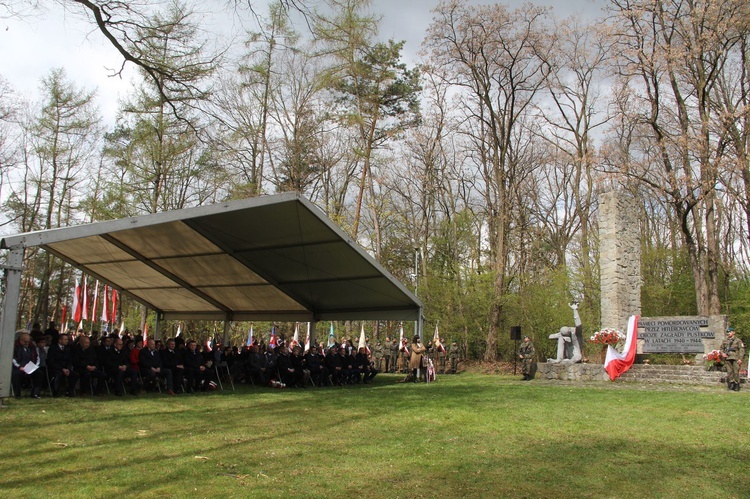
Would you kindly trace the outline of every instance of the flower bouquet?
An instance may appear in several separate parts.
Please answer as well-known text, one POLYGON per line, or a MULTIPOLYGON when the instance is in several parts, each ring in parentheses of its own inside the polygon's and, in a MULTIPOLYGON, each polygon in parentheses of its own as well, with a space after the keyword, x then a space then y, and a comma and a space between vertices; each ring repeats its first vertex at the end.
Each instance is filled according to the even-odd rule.
POLYGON ((618 343, 621 339, 624 339, 624 335, 620 331, 613 329, 606 328, 593 334, 590 338, 590 342, 603 345, 614 345, 618 343))
POLYGON ((719 370, 723 367, 724 361, 726 358, 726 354, 719 350, 713 350, 710 352, 702 356, 704 361, 706 361, 709 370, 719 370))

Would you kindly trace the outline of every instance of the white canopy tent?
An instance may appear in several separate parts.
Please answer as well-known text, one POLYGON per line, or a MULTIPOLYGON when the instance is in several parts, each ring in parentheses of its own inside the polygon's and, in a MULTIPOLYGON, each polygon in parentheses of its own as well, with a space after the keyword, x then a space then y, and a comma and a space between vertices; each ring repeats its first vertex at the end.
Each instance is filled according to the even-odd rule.
POLYGON ((158 320, 190 319, 232 321, 270 320, 316 322, 324 320, 383 320, 416 321, 421 332, 421 303, 415 296, 309 201, 297 193, 281 194, 124 219, 15 235, 1 239, 0 248, 8 251, 0 342, 0 399, 10 395, 10 371, 24 249, 36 245, 157 312, 158 320))

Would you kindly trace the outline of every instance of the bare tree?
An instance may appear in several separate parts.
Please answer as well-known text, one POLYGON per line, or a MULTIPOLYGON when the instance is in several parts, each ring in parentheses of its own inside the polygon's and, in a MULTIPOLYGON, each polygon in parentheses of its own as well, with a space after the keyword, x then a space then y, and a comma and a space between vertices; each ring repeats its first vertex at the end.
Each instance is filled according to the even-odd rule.
POLYGON ((495 300, 490 309, 485 360, 496 360, 498 335, 501 325, 504 295, 508 292, 507 269, 514 192, 523 168, 520 153, 515 147, 519 142, 521 120, 527 115, 534 100, 543 87, 550 69, 546 58, 551 46, 551 34, 546 24, 546 10, 528 5, 513 11, 501 5, 471 7, 464 1, 452 0, 438 5, 424 45, 430 65, 441 71, 447 80, 460 91, 474 152, 473 159, 482 173, 490 236, 491 259, 493 263, 495 300))

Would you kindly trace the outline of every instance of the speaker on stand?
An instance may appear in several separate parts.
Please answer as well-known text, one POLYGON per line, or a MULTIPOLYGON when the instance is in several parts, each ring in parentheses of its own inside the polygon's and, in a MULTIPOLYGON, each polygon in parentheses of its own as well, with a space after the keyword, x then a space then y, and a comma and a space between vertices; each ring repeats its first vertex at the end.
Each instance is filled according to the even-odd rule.
POLYGON ((518 356, 518 343, 521 339, 521 325, 517 326, 512 326, 510 329, 510 336, 511 340, 515 341, 514 362, 514 376, 516 375, 518 356))

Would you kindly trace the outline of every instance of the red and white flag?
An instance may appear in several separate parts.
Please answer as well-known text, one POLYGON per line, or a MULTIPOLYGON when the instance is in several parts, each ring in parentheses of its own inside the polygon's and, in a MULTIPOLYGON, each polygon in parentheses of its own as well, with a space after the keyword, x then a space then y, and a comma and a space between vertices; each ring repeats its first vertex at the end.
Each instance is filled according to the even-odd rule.
POLYGON ((289 346, 289 350, 291 351, 295 346, 299 346, 300 345, 299 340, 299 324, 298 321, 295 325, 295 329, 294 333, 293 338, 289 346))
POLYGON ((82 296, 82 320, 89 320, 89 302, 87 282, 87 276, 84 276, 84 280, 82 296))
MULTIPOLYGON (((97 278, 96 282, 94 294, 93 299, 93 304, 91 317, 92 323, 92 330, 93 328, 93 323, 96 319, 96 314, 98 306, 99 290, 99 282, 97 278)), ((105 300, 105 306, 102 308, 106 309, 106 302, 105 300)))
POLYGON ((117 291, 113 287, 112 292, 112 305, 111 310, 110 319, 112 323, 116 323, 117 313, 117 309, 118 295, 117 291))
POLYGON ((446 351, 445 347, 442 344, 440 340, 438 328, 439 320, 436 324, 436 326, 435 331, 433 339, 433 344, 440 352, 445 353, 446 351))
POLYGON ((67 306, 62 304, 61 328, 63 332, 67 330, 67 306))
POLYGON ((628 323, 628 329, 625 343, 622 354, 616 351, 611 344, 608 347, 604 364, 604 368, 613 382, 616 379, 630 368, 633 364, 635 359, 637 347, 637 329, 639 316, 630 316, 628 323))
POLYGON ((76 279, 74 292, 73 307, 73 321, 76 323, 80 323, 82 316, 82 295, 80 281, 77 277, 76 279))
POLYGON ((143 333, 143 343, 144 347, 146 346, 148 338, 148 324, 146 323, 144 324, 143 333))
POLYGON ((108 285, 105 284, 103 292, 103 298, 102 303, 103 303, 101 319, 102 322, 109 323, 109 290, 108 285))
POLYGON ((304 353, 307 353, 310 349, 310 331, 311 325, 308 321, 307 326, 307 333, 304 348, 304 353))

